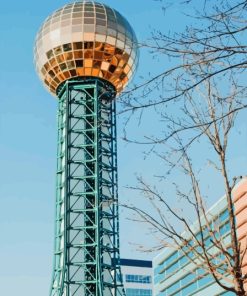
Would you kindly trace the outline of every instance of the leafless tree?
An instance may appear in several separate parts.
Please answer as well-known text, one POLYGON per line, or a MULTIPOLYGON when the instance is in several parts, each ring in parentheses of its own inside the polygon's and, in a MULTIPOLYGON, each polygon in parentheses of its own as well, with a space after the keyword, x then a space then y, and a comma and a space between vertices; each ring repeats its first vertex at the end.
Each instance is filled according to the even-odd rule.
MULTIPOLYGON (((140 42, 139 46, 149 48, 152 55, 161 57, 165 57, 167 62, 160 66, 159 74, 152 76, 144 77, 143 82, 136 85, 130 90, 125 92, 121 98, 124 107, 122 112, 130 112, 143 111, 143 109, 153 107, 161 107, 169 102, 177 101, 206 80, 213 77, 220 79, 228 75, 242 77, 237 88, 246 94, 245 73, 247 62, 247 48, 246 44, 247 28, 247 0, 216 0, 212 1, 208 0, 201 1, 191 0, 183 1, 177 0, 183 8, 183 6, 195 7, 195 13, 186 18, 193 21, 192 25, 188 24, 182 33, 174 32, 166 32, 164 28, 158 30, 154 30, 151 34, 150 40, 146 41, 140 42), (189 68, 193 76, 193 80, 188 79, 187 72, 183 70, 189 68), (198 70, 198 65, 204 65, 204 71, 198 70), (158 90, 161 92, 154 94, 154 90, 158 90)), ((169 0, 160 0, 166 13, 169 13, 169 0)))
MULTIPOLYGON (((246 246, 240 244, 237 237, 236 226, 236 221, 234 217, 233 190, 237 177, 232 180, 229 174, 230 169, 227 162, 228 144, 232 128, 239 110, 243 107, 243 94, 232 75, 227 86, 218 84, 218 80, 213 77, 208 78, 188 92, 184 94, 179 114, 175 117, 163 112, 159 114, 169 130, 167 137, 162 138, 157 136, 150 137, 143 144, 152 145, 152 152, 169 167, 168 172, 180 170, 188 180, 189 188, 181 188, 180 184, 173 180, 175 187, 175 194, 178 199, 182 200, 194 210, 197 226, 191 224, 187 213, 173 207, 170 203, 169 197, 156 187, 152 186, 141 177, 138 178, 138 185, 130 188, 141 192, 152 206, 143 208, 132 204, 123 205, 135 213, 134 220, 148 224, 152 233, 158 234, 160 243, 151 250, 167 247, 174 247, 185 255, 196 267, 204 270, 206 274, 210 274, 218 285, 227 291, 231 291, 237 295, 247 295, 244 286, 246 276, 242 269, 246 254, 246 246), (205 139, 208 146, 214 153, 210 159, 210 164, 220 175, 223 181, 229 216, 230 234, 230 243, 221 232, 218 218, 209 216, 207 211, 197 172, 194 166, 194 160, 192 150, 194 143, 200 150, 200 145, 205 145, 205 139), (172 219, 167 219, 167 212, 171 215, 172 219), (181 235, 182 228, 185 232, 181 235), (210 236, 210 244, 208 241, 210 236)), ((197 65, 197 71, 203 73, 210 70, 208 65, 197 65)), ((192 68, 188 68, 185 74, 193 80, 192 68)))
MULTIPOLYGON (((206 274, 210 274, 219 286, 238 295, 247 295, 244 285, 247 275, 243 274, 243 264, 246 259, 246 244, 241 244, 238 240, 236 230, 236 222, 234 217, 233 190, 238 177, 231 178, 230 169, 227 161, 228 143, 230 139, 231 131, 239 112, 247 107, 246 97, 247 93, 245 74, 247 62, 247 48, 246 44, 247 28, 247 1, 235 0, 204 0, 201 9, 189 17, 196 21, 198 25, 187 26, 182 33, 173 33, 169 34, 161 30, 152 32, 152 39, 139 45, 151 49, 151 54, 168 57, 172 62, 172 66, 167 68, 161 65, 160 74, 144 79, 144 82, 125 92, 121 99, 123 106, 123 112, 128 112, 130 117, 138 111, 141 117, 144 111, 154 109, 161 123, 155 135, 145 135, 144 140, 132 140, 126 135, 125 140, 132 143, 148 145, 152 149, 148 150, 156 155, 169 169, 159 178, 163 180, 178 170, 183 173, 189 184, 188 188, 183 188, 173 179, 176 197, 184 202, 194 210, 197 226, 191 225, 190 221, 181 209, 176 209, 169 203, 169 197, 158 188, 145 181, 142 176, 138 178, 138 185, 129 188, 139 191, 145 196, 152 207, 141 208, 132 204, 126 204, 125 207, 135 212, 136 216, 134 220, 148 224, 154 234, 158 233, 159 244, 150 250, 165 248, 165 246, 174 247, 181 252, 198 268, 202 268, 206 274), (192 148, 195 144, 199 148, 207 143, 211 157, 209 162, 222 178, 229 216, 230 232, 230 243, 221 235, 218 218, 208 216, 207 208, 205 204, 205 197, 201 189, 192 148), (165 107, 171 102, 177 106, 177 114, 172 116, 165 107), (208 235, 210 239, 210 248, 208 244, 208 235), (167 212, 173 219, 168 219, 167 212)), ((182 1, 184 5, 193 5, 197 0, 182 1)), ((166 5, 168 1, 160 1, 166 5)))

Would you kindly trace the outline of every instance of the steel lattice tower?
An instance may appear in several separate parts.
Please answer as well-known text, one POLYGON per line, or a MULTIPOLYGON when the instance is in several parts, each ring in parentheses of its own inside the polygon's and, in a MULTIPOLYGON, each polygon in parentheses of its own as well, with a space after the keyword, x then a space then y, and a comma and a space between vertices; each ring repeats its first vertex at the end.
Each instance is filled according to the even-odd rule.
POLYGON ((56 202, 55 246, 53 276, 50 296, 120 296, 124 294, 119 263, 119 230, 118 207, 117 170, 116 111, 116 95, 125 87, 135 70, 138 60, 136 37, 128 22, 116 11, 105 5, 91 1, 79 1, 65 6, 52 14, 45 22, 38 33, 35 45, 35 60, 37 72, 47 88, 58 97, 58 134, 56 202))

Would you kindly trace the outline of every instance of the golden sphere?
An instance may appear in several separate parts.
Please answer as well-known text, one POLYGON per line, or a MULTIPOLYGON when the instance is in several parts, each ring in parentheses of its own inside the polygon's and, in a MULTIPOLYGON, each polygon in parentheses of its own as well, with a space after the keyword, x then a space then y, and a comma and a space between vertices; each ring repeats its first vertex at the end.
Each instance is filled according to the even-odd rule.
POLYGON ((58 87, 66 80, 78 77, 97 77, 109 81, 115 88, 118 93, 122 91, 133 75, 138 63, 138 52, 136 35, 128 22, 120 13, 104 4, 98 3, 94 1, 79 1, 64 6, 56 11, 46 19, 39 31, 35 42, 34 57, 37 73, 48 89, 52 94, 56 94, 58 87))

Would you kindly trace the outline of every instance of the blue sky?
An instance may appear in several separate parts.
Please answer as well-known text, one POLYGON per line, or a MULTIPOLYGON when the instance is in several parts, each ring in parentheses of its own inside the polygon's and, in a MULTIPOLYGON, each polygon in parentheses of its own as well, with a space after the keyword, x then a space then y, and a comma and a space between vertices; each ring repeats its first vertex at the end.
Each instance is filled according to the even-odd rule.
MULTIPOLYGON (((24 0, 22 1, 5 1, 1 3, 0 18, 0 34, 1 38, 0 47, 1 64, 0 71, 0 87, 1 91, 0 104, 0 267, 0 294, 8 296, 41 296, 48 295, 52 269, 55 187, 56 149, 56 114, 57 102, 43 87, 35 72, 33 64, 33 44, 36 33, 43 20, 56 9, 69 2, 67 1, 49 0, 37 1, 24 0)), ((175 5, 165 17, 160 7, 160 2, 149 0, 123 0, 105 0, 104 2, 121 12, 129 21, 135 30, 140 41, 145 40, 149 35, 150 28, 161 28, 166 31, 173 30, 180 30, 185 23, 185 19, 175 5)), ((155 164, 143 159, 143 147, 128 145, 121 140, 124 116, 119 118, 119 138, 118 149, 119 171, 120 199, 124 201, 136 199, 134 195, 123 187, 129 184, 133 184, 136 173, 142 172, 146 178, 151 179, 157 169, 162 171, 162 167, 157 161, 155 164)), ((138 243, 138 238, 145 244, 147 237, 143 235, 146 231, 126 219, 127 214, 121 213, 121 252, 123 257, 138 258, 152 258, 152 256, 136 252, 136 247, 129 242, 138 243)), ((234 148, 230 157, 234 169, 244 174, 246 165, 245 149, 247 142, 247 132, 243 116, 235 130, 234 148), (239 135, 242 139, 240 144, 239 135)), ((165 64, 158 61, 154 61, 147 51, 141 51, 140 65, 136 77, 160 71, 160 67, 165 68, 165 64)), ((145 117, 145 127, 151 131, 157 130, 156 122, 152 114, 145 117)), ((141 137, 144 131, 137 128, 132 122, 131 131, 132 137, 141 137)), ((221 194, 220 190, 216 191, 215 195, 221 194)))

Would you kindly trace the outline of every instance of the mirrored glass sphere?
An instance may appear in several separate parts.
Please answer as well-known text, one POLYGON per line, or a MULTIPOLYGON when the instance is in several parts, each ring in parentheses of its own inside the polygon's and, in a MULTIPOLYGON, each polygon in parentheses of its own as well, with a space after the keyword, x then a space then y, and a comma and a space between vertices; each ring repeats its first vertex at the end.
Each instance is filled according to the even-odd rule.
POLYGON ((58 87, 66 80, 78 77, 98 77, 108 81, 113 85, 118 93, 122 91, 131 78, 137 66, 138 60, 138 55, 137 40, 134 32, 127 20, 119 13, 115 10, 103 4, 92 1, 80 1, 66 5, 56 11, 46 19, 39 31, 35 42, 34 57, 37 72, 47 88, 51 93, 56 94, 58 87))

